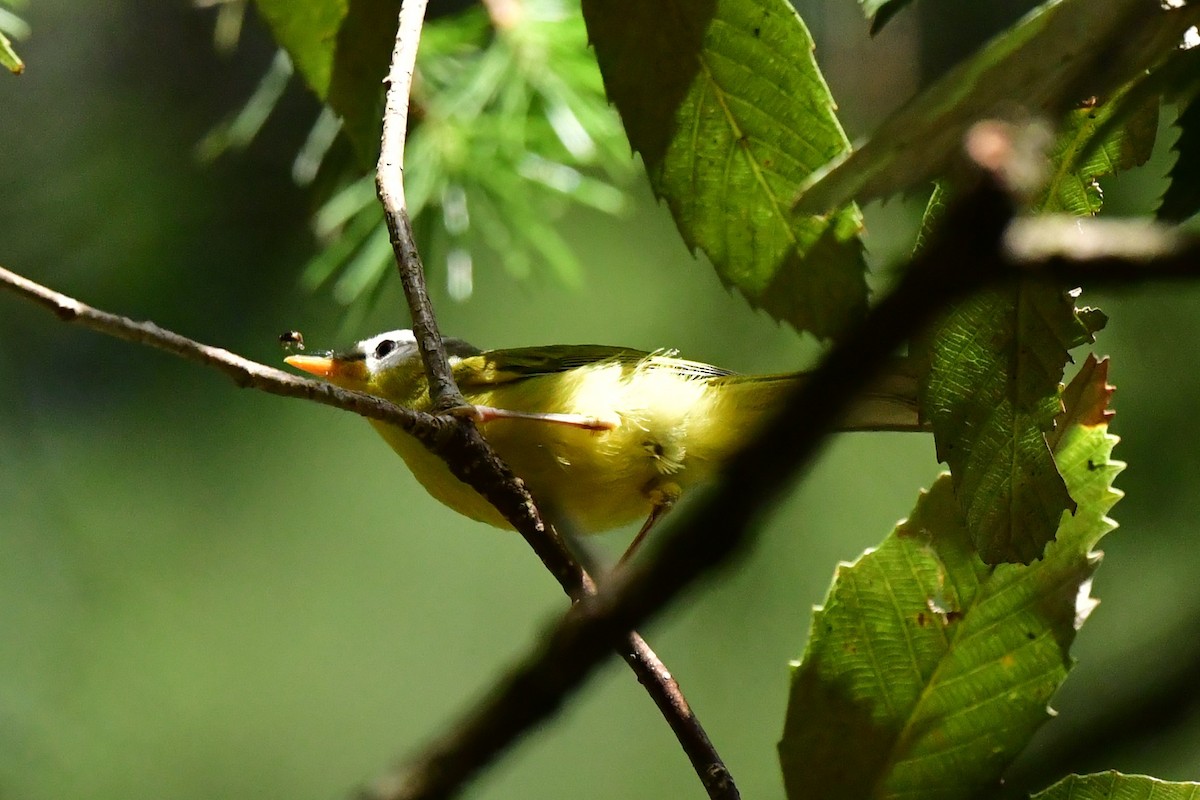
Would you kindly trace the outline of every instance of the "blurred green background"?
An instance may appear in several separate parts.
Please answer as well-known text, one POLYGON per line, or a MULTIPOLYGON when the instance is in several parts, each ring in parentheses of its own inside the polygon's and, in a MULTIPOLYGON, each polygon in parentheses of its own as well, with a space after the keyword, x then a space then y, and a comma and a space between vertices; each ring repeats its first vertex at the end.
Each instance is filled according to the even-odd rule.
MULTIPOLYGON (((0 297, 0 798, 328 798, 342 795, 436 733, 472 703, 565 606, 557 587, 519 538, 461 519, 428 498, 363 420, 326 408, 236 389, 216 373, 61 323, 7 294, 0 297)), ((35 37, 19 47, 29 69, 20 79, 0 77, 0 264, 95 304, 270 363, 279 362, 278 332, 297 327, 319 349, 407 323, 395 285, 353 331, 327 296, 300 293, 295 277, 314 246, 306 223, 312 200, 288 181, 290 162, 318 108, 296 85, 250 151, 201 167, 191 154, 205 131, 240 105, 272 57, 271 43, 252 15, 239 51, 223 60, 212 52, 212 15, 179 3, 36 1, 24 12, 35 37)), ((1200 727, 1183 692, 1172 716, 1140 719, 1150 738, 1088 757, 1064 755, 1072 742, 1100 726, 1106 703, 1159 688, 1173 671, 1191 665, 1200 560, 1192 543, 1200 461, 1191 414, 1199 386, 1193 342, 1200 288, 1172 286, 1095 299, 1113 318, 1097 349, 1112 354, 1125 492, 1094 592, 1105 601, 1077 641, 1080 663, 1014 781, 1018 786, 1055 770, 1113 767, 1176 779, 1200 779, 1200 727)), ((773 747, 782 727, 789 661, 803 651, 811 606, 822 599, 834 567, 882 538, 939 470, 925 436, 840 436, 776 512, 750 556, 689 595, 644 632, 675 674, 748 798, 782 796, 773 747)), ((682 349, 686 355, 743 371, 788 369, 810 363, 819 349, 732 297, 680 243, 666 212, 639 187, 631 212, 621 220, 579 211, 562 224, 588 270, 583 288, 564 289, 544 274, 518 284, 483 257, 477 262, 475 295, 463 304, 448 301, 439 264, 430 267, 443 330, 487 347, 577 341, 682 349)), ((554 719, 475 785, 471 796, 486 798, 696 797, 702 793, 672 737, 624 665, 613 663, 554 719)), ((851 137, 862 135, 950 54, 924 46, 923 24, 948 6, 924 1, 870 43, 855 3, 834 0, 804 6, 851 137)), ((909 248, 919 202, 867 208, 871 259, 884 267, 909 248)), ((1134 213, 1150 208, 1169 160, 1166 133, 1149 167, 1108 183, 1111 208, 1134 213)), ((1016 12, 993 2, 954 22, 983 29, 1016 12)), ((599 546, 618 553, 632 532, 604 536, 599 546)))

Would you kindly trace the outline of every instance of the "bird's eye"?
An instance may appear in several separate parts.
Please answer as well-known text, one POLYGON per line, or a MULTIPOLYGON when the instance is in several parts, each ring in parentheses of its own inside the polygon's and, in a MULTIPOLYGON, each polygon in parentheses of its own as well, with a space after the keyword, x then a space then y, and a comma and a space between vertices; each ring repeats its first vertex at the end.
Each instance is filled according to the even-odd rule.
POLYGON ((386 339, 379 342, 376 347, 374 353, 374 358, 381 360, 385 358, 395 350, 397 346, 397 341, 390 339, 386 339))

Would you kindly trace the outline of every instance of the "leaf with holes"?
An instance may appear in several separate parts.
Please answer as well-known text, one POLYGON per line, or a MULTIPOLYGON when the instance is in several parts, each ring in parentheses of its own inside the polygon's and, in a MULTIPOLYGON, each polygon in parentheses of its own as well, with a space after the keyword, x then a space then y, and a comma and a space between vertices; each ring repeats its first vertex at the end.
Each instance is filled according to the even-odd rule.
POLYGON ((944 475, 919 499, 913 513, 879 547, 838 569, 826 603, 814 612, 810 640, 801 662, 794 668, 784 732, 779 751, 789 799, 918 797, 943 800, 972 797, 995 785, 1001 773, 1049 716, 1047 704, 1071 665, 1069 649, 1079 627, 1096 602, 1087 591, 1100 558, 1091 548, 1116 525, 1105 516, 1121 495, 1110 485, 1124 465, 1109 458, 1116 439, 1107 433, 1107 363, 1090 361, 1070 393, 1081 407, 1068 409, 1063 419, 1073 422, 1059 441, 1056 456, 1080 509, 1065 519, 1043 559, 1030 565, 1004 564, 989 568, 979 557, 962 522, 951 479, 944 475))
POLYGON ((812 37, 787 0, 712 0, 647 3, 637 0, 583 0, 583 10, 610 101, 619 109, 632 146, 642 157, 656 193, 667 201, 684 241, 708 255, 721 279, 773 316, 821 336, 832 336, 865 310, 866 291, 859 211, 851 205, 828 216, 792 215, 789 206, 798 184, 820 165, 848 150, 848 142, 834 114, 834 102, 813 57, 812 37))
MULTIPOLYGON (((1007 288, 984 293, 961 303, 932 326, 917 348, 923 368, 922 407, 933 426, 939 457, 950 466, 957 494, 975 544, 986 562, 1027 561, 1037 558, 1057 528, 1062 511, 1075 509, 1045 439, 1061 406, 1057 394, 1070 349, 1091 340, 1105 319, 1095 311, 1083 317, 1075 308, 1074 298, 1054 285, 1027 280, 1007 288)), ((1034 206, 1041 211, 1067 211, 1088 216, 1099 211, 1102 199, 1097 179, 1146 161, 1153 146, 1157 122, 1157 99, 1144 100, 1115 127, 1107 125, 1127 92, 1124 88, 1103 103, 1072 111, 1051 152, 1051 177, 1034 206)))

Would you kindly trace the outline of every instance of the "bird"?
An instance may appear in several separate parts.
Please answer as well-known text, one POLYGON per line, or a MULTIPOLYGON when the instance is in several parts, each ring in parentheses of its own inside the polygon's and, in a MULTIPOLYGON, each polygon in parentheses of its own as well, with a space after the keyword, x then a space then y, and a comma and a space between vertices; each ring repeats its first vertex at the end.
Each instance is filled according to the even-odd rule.
MULTIPOLYGON (((642 527, 621 560, 628 558, 651 530, 688 490, 713 479, 726 461, 766 423, 805 378, 804 373, 744 375, 679 357, 675 350, 648 351, 605 345, 552 345, 483 351, 460 339, 443 339, 454 379, 468 406, 454 410, 475 419, 483 436, 523 482, 537 504, 552 520, 564 517, 581 532, 597 533, 642 520, 642 527)), ((365 392, 417 411, 432 411, 425 370, 413 332, 402 328, 365 339, 344 351, 285 357, 287 364, 347 389, 365 392)), ((445 463, 402 428, 385 421, 369 420, 432 497, 469 518, 502 528, 513 527, 487 500, 452 474, 445 463)), ((916 379, 901 369, 885 377, 854 403, 838 427, 844 430, 907 431, 924 429, 918 413, 916 379)))

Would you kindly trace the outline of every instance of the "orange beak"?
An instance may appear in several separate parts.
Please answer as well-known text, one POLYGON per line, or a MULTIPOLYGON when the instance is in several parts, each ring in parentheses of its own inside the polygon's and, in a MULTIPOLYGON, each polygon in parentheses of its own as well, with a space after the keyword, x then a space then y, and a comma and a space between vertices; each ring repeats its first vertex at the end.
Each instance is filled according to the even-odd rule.
POLYGON ((346 359, 333 355, 322 356, 292 355, 283 360, 291 366, 346 388, 361 388, 367 380, 366 368, 363 359, 346 359))
POLYGON ((333 358, 321 356, 294 355, 284 358, 285 363, 316 376, 328 379, 337 371, 337 363, 333 358))

